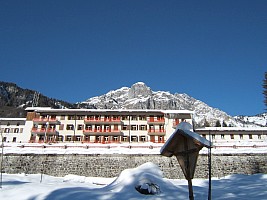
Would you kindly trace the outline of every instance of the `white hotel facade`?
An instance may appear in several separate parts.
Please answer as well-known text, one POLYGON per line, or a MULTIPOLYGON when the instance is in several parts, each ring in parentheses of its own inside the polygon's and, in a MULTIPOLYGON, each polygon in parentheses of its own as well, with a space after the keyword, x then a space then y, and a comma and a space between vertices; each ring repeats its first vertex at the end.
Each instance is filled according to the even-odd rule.
MULTIPOLYGON (((183 121, 193 124, 193 112, 186 110, 127 110, 123 109, 115 110, 91 109, 54 109, 46 107, 31 107, 26 108, 27 114, 27 118, 0 118, 0 131, 4 142, 19 143, 66 143, 70 142, 81 143, 142 143, 148 142, 157 143, 164 143, 174 131, 177 125, 183 121)), ((255 128, 225 127, 209 127, 205 128, 199 128, 194 131, 209 139, 207 135, 211 135, 211 140, 216 143, 246 141, 249 142, 267 142, 267 127, 255 128)))
POLYGON ((1 130, 4 142, 19 142, 23 143, 28 142, 34 143, 51 142, 67 142, 100 143, 119 143, 130 142, 134 143, 139 142, 145 142, 164 143, 168 137, 172 134, 176 127, 182 120, 192 124, 192 120, 193 112, 185 110, 119 110, 81 109, 54 109, 46 107, 30 107, 26 109, 27 113, 27 117, 22 119, 20 123, 18 124, 15 118, 6 118, 1 120, 1 130), (13 133, 14 127, 20 128, 18 133, 13 133), (7 121, 14 121, 11 123, 7 121))

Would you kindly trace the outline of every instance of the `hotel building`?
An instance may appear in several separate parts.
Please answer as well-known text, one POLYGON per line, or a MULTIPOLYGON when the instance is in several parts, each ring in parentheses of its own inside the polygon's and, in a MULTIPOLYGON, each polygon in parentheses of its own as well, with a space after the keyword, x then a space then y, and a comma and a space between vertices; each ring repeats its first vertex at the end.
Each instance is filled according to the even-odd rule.
POLYGON ((182 120, 192 124, 192 118, 193 112, 185 110, 122 110, 78 109, 56 109, 40 107, 30 107, 25 109, 27 110, 27 115, 24 132, 26 141, 35 142, 79 142, 102 143, 144 142, 164 143, 169 136, 173 133, 176 127, 182 120))

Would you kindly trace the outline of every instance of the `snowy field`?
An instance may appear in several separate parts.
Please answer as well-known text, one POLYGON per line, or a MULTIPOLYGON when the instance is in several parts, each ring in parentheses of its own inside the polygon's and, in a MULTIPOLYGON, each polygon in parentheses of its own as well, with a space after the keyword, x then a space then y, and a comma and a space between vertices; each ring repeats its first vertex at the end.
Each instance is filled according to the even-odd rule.
MULTIPOLYGON (((54 177, 46 175, 37 174, 33 175, 21 174, 3 174, 2 181, 2 187, 0 190, 0 199, 7 200, 137 200, 141 199, 152 200, 175 200, 179 199, 183 200, 188 199, 187 180, 169 179, 162 178, 162 172, 157 166, 152 163, 146 163, 138 167, 122 171, 119 177, 115 178, 83 177, 82 176, 68 175, 64 177, 54 177), (136 188, 142 189, 152 194, 143 194, 138 192, 136 188)), ((221 178, 212 178, 212 199, 221 200, 242 200, 262 200, 267 199, 267 174, 256 174, 254 175, 232 175, 221 178)), ((193 187, 195 200, 206 200, 208 192, 208 180, 200 179, 193 179, 193 187)))
MULTIPOLYGON (((122 171, 119 177, 110 178, 100 177, 87 177, 72 175, 68 175, 64 177, 54 177, 46 175, 36 174, 3 174, 2 179, 2 187, 0 190, 0 200, 99 200, 137 200, 141 199, 152 200, 161 200, 188 199, 188 188, 186 180, 171 179, 167 179, 162 176, 162 172, 157 166, 152 163, 146 163, 136 168, 122 171), (137 189, 148 192, 154 194, 141 194, 137 189)), ((80 154, 160 154, 161 145, 152 144, 134 145, 117 145, 108 144, 104 145, 84 144, 37 144, 30 144, 5 144, 3 149, 0 149, 5 154, 11 153, 18 154, 80 154)), ((242 200, 252 199, 259 200, 267 200, 267 174, 261 174, 247 175, 237 174, 219 178, 212 178, 212 199, 221 200, 225 199, 242 200)), ((267 153, 266 142, 263 143, 251 144, 242 143, 234 144, 227 143, 212 149, 212 154, 223 153, 267 153), (232 147, 236 144, 236 148, 232 147)), ((195 200, 206 200, 208 192, 208 180, 200 179, 193 179, 193 187, 195 200)), ((207 148, 203 148, 200 153, 207 153, 207 148)))

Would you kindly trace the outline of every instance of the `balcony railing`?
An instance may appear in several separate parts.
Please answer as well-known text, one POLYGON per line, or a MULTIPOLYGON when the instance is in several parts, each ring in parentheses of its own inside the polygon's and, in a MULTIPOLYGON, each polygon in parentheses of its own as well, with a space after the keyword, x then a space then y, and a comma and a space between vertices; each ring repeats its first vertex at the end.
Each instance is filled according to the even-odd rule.
POLYGON ((148 129, 148 132, 166 132, 165 129, 148 129))
POLYGON ((176 127, 180 122, 180 120, 179 119, 175 119, 174 121, 173 119, 173 128, 177 128, 176 127))
POLYGON ((86 135, 121 135, 122 133, 122 131, 121 130, 109 129, 84 129, 83 132, 86 135))
POLYGON ((166 133, 165 129, 148 129, 148 135, 155 135, 162 136, 166 134, 166 133))
POLYGON ((121 123, 121 118, 85 118, 84 121, 86 123, 121 123))
POLYGON ((35 118, 34 117, 33 122, 44 123, 48 123, 46 122, 51 123, 58 123, 58 120, 55 118, 35 118))
POLYGON ((164 124, 165 123, 165 119, 163 118, 158 118, 160 119, 154 118, 148 118, 147 122, 149 123, 147 124, 164 124))
POLYGON ((33 133, 40 134, 45 134, 43 133, 52 134, 56 134, 57 132, 58 131, 54 128, 32 128, 31 132, 33 133))

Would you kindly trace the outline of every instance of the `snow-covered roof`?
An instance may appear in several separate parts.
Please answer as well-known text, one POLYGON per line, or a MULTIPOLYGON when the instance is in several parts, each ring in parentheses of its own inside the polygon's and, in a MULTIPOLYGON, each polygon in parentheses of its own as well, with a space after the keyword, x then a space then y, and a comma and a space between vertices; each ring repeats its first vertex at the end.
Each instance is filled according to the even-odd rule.
POLYGON ((155 113, 174 114, 192 114, 193 112, 194 111, 184 110, 165 110, 147 109, 53 109, 50 107, 29 107, 24 110, 28 111, 32 111, 30 110, 45 112, 84 112, 130 112, 128 113, 135 112, 141 112, 155 113))
POLYGON ((262 131, 260 130, 264 131, 267 131, 267 127, 206 127, 202 128, 197 128, 196 131, 262 131))
POLYGON ((35 110, 33 111, 42 110, 52 110, 52 108, 50 107, 29 107, 25 108, 26 111, 35 110))
POLYGON ((25 118, 0 118, 0 121, 24 121, 27 119, 25 118))
POLYGON ((192 139, 192 140, 197 142, 198 144, 199 145, 203 147, 204 146, 208 148, 209 148, 212 146, 210 141, 209 141, 203 137, 196 133, 189 130, 193 128, 192 125, 186 122, 181 122, 176 128, 176 129, 174 132, 162 147, 160 151, 161 155, 167 156, 169 157, 173 155, 179 148, 179 144, 181 144, 181 136, 192 139))
POLYGON ((180 113, 185 114, 183 113, 189 114, 193 114, 194 112, 195 111, 185 110, 161 110, 161 112, 168 114, 182 114, 180 113))

